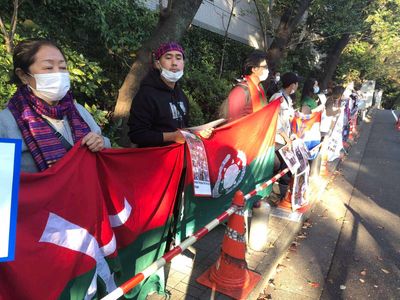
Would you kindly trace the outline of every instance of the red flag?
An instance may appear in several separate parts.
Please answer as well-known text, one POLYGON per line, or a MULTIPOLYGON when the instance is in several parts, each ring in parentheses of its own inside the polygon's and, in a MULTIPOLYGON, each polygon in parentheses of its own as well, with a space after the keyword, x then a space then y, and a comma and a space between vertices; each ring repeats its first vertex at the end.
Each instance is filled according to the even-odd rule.
POLYGON ((158 253, 164 233, 163 229, 169 217, 173 206, 182 169, 183 146, 175 146, 153 149, 106 150, 98 154, 93 154, 84 147, 75 146, 62 160, 44 172, 35 174, 22 174, 20 185, 15 262, 0 263, 0 299, 45 299, 72 298, 81 299, 98 295, 97 280, 102 281, 106 290, 103 294, 109 292, 131 276, 136 268, 144 268, 163 253, 158 253), (135 239, 152 232, 151 249, 146 249, 150 243, 144 245, 142 241, 136 246, 135 239), (119 275, 116 281, 113 273, 114 269, 118 269, 119 275), (137 257, 142 257, 141 264, 136 262, 137 257), (147 255, 156 248, 156 254, 147 255), (115 260, 120 261, 120 265, 114 264, 115 260), (125 263, 128 255, 130 263, 125 263), (128 212, 127 206, 132 207, 128 212))

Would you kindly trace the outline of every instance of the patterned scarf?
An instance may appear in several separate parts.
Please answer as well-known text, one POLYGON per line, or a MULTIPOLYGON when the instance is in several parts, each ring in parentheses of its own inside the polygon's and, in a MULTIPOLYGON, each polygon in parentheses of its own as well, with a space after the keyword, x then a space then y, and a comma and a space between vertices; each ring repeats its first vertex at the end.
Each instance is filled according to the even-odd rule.
POLYGON ((46 121, 41 117, 44 115, 50 118, 61 120, 66 116, 71 129, 74 143, 78 141, 83 137, 90 132, 90 128, 80 115, 74 103, 71 92, 68 92, 66 96, 55 106, 51 106, 34 95, 26 85, 20 87, 8 103, 8 107, 15 119, 21 132, 25 142, 30 151, 39 170, 43 171, 52 165, 66 154, 67 151, 54 133, 54 131, 46 121))

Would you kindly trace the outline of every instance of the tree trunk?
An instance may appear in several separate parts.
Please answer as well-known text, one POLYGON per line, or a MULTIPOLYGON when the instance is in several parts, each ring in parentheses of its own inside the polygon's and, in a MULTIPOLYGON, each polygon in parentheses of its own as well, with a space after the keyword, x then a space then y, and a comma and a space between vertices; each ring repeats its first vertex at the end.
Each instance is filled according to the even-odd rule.
POLYGON ((329 82, 332 78, 339 62, 341 53, 350 41, 350 34, 347 33, 342 35, 340 39, 336 42, 334 46, 326 58, 326 62, 323 69, 324 70, 319 82, 320 89, 323 90, 327 88, 329 82))
POLYGON ((128 128, 127 123, 133 98, 139 89, 140 83, 147 73, 151 59, 151 51, 159 46, 160 43, 170 41, 176 41, 181 39, 187 28, 191 23, 203 0, 194 0, 190 1, 182 0, 170 0, 166 10, 161 9, 158 23, 150 38, 142 44, 142 47, 138 50, 136 59, 120 88, 113 116, 114 122, 118 123, 122 121, 121 125, 121 129, 119 133, 119 144, 122 146, 129 146, 130 142, 128 136, 128 128))
POLYGON ((304 14, 310 5, 312 0, 298 0, 297 3, 297 9, 293 9, 293 7, 287 8, 284 12, 280 20, 280 23, 277 29, 275 37, 268 51, 268 60, 269 68, 272 72, 276 71, 281 59, 288 44, 290 40, 292 34, 301 20, 304 14))

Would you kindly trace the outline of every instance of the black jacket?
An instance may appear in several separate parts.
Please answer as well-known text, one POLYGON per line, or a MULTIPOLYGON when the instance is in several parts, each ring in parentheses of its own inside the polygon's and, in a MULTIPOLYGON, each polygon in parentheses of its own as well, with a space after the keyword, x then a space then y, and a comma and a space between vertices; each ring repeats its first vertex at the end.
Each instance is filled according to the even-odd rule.
POLYGON ((163 146, 169 144, 163 142, 163 132, 171 132, 175 131, 179 128, 184 128, 188 126, 188 110, 189 112, 188 100, 177 83, 173 90, 163 82, 160 77, 160 72, 157 70, 151 70, 142 81, 138 92, 133 100, 129 121, 129 135, 131 142, 141 147, 163 146))

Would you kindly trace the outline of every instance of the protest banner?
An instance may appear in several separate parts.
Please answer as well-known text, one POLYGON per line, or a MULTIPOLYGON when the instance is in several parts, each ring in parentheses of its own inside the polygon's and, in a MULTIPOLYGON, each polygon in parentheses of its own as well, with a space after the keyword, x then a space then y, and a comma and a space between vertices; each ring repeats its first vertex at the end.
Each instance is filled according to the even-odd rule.
MULTIPOLYGON (((217 128, 210 139, 203 139, 208 161, 212 191, 212 197, 195 197, 191 176, 187 176, 187 181, 185 187, 184 211, 178 226, 178 235, 177 240, 185 238, 204 225, 228 208, 231 203, 234 193, 239 189, 245 194, 273 176, 273 170, 275 135, 280 101, 273 101, 259 111, 217 128)), ((269 195, 271 189, 268 188, 252 199, 249 205, 256 200, 269 195)))
MULTIPOLYGON (((34 174, 21 173, 15 261, 0 263, 0 295, 7 299, 89 299, 102 297, 161 257, 164 253, 177 197, 180 192, 178 186, 182 176, 185 146, 176 144, 164 147, 137 149, 108 149, 95 154, 77 145, 52 167, 43 172, 34 174)), ((279 101, 275 101, 256 113, 217 129, 210 140, 203 140, 208 161, 212 186, 212 197, 195 197, 193 191, 193 179, 187 175, 185 203, 180 225, 186 232, 211 220, 230 205, 233 193, 240 188, 247 192, 272 177, 275 135, 279 101)), ((125 296, 144 300, 150 291, 163 292, 163 272, 157 272, 125 296)))
MULTIPOLYGON (((163 255, 171 216, 182 171, 184 145, 177 145, 148 149, 107 149, 95 155, 85 147, 77 145, 55 165, 43 172, 35 174, 21 173, 15 261, 0 263, 0 295, 5 299, 91 299, 103 296, 163 255)), ((149 291, 160 291, 164 288, 160 275, 156 274, 136 289, 130 292, 129 297, 137 296, 143 300, 149 291)))
POLYGON ((341 150, 343 149, 343 133, 344 113, 344 109, 342 106, 339 116, 337 117, 336 122, 331 133, 327 138, 326 145, 327 145, 326 150, 328 161, 332 161, 340 157, 341 150))

